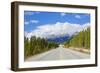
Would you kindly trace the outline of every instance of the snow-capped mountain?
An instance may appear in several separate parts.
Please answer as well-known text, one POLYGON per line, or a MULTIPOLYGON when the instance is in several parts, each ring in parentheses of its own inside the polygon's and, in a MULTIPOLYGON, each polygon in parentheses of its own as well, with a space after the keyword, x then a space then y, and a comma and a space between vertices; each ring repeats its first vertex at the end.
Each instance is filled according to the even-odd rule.
POLYGON ((46 39, 49 41, 60 43, 61 43, 68 40, 69 38, 70 40, 70 36, 66 35, 68 36, 62 36, 51 38, 46 39))

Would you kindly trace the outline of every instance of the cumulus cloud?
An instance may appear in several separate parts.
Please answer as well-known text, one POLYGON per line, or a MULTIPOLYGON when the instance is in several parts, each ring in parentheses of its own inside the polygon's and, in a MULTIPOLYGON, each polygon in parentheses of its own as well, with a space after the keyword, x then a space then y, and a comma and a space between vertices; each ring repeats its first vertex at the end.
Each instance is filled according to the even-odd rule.
POLYGON ((36 20, 30 20, 31 23, 38 23, 40 21, 36 20))
POLYGON ((41 12, 36 12, 34 13, 39 14, 41 12))
POLYGON ((24 36, 27 36, 28 34, 29 33, 25 31, 24 34, 24 36))
POLYGON ((27 12, 27 11, 23 13, 26 15, 33 15, 35 13, 33 12, 27 12))
POLYGON ((35 23, 36 24, 40 21, 36 20, 31 20, 29 21, 25 21, 25 25, 27 25, 31 23, 35 23))
POLYGON ((29 37, 34 36, 44 38, 52 38, 61 36, 65 36, 66 35, 71 36, 75 34, 77 32, 79 32, 83 30, 84 29, 85 29, 91 25, 88 23, 87 23, 83 25, 77 24, 73 24, 66 22, 64 23, 58 22, 54 24, 48 24, 39 26, 31 32, 27 34, 27 36, 25 37, 31 38, 29 37))
POLYGON ((76 18, 80 19, 82 17, 79 15, 75 15, 75 19, 76 18))
POLYGON ((25 21, 25 25, 28 25, 30 23, 27 21, 25 21))
POLYGON ((61 16, 65 16, 67 14, 65 13, 61 13, 61 16))
POLYGON ((23 13, 26 15, 30 15, 39 14, 41 12, 37 12, 27 11, 23 13))

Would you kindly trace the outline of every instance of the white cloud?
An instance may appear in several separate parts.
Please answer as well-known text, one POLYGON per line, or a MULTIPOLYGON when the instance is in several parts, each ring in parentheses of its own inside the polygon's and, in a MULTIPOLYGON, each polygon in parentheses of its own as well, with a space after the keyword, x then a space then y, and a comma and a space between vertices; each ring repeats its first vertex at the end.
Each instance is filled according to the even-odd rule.
POLYGON ((29 21, 25 21, 25 25, 27 25, 31 23, 35 23, 35 24, 39 22, 38 20, 31 20, 29 21))
POLYGON ((26 12, 23 14, 28 15, 33 15, 35 13, 33 12, 26 12))
POLYGON ((33 12, 29 11, 31 12, 26 12, 23 14, 27 15, 31 15, 38 14, 41 12, 33 12))
POLYGON ((67 14, 65 13, 61 13, 61 16, 65 16, 67 14))
POLYGON ((40 21, 36 20, 30 20, 31 23, 38 23, 40 21))
POLYGON ((75 18, 80 19, 82 17, 79 15, 75 15, 75 18))
POLYGON ((32 32, 28 33, 27 37, 30 38, 31 36, 35 36, 43 38, 51 38, 61 36, 67 35, 71 36, 75 34, 75 33, 83 30, 84 29, 85 29, 91 25, 89 23, 83 24, 85 25, 76 24, 72 24, 67 22, 63 23, 58 22, 55 24, 48 24, 39 26, 34 30, 32 32))
POLYGON ((34 13, 39 14, 41 12, 36 12, 34 13))
POLYGON ((27 21, 25 21, 25 25, 28 25, 30 23, 27 21))
POLYGON ((28 34, 29 33, 25 31, 24 34, 24 36, 27 36, 28 34))

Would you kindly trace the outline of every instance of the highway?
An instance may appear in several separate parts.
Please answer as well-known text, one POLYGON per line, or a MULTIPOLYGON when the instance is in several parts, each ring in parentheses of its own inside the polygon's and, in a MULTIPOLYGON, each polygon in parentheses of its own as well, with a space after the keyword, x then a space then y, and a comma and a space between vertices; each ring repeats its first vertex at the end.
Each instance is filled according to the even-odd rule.
POLYGON ((43 53, 32 56, 26 59, 25 61, 44 61, 57 60, 65 60, 78 59, 86 59, 90 58, 90 54, 88 54, 76 51, 68 48, 59 47, 54 49, 53 49, 43 53))

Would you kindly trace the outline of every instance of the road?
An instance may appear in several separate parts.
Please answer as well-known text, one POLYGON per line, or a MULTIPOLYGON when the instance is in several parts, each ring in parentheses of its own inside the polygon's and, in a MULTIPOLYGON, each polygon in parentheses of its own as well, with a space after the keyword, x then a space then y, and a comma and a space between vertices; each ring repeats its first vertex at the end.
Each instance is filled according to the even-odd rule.
POLYGON ((90 58, 90 54, 88 54, 76 51, 71 49, 60 47, 58 47, 58 48, 50 50, 46 52, 33 56, 32 56, 25 60, 26 61, 46 61, 49 60, 47 61, 54 60, 65 60, 78 59, 86 59, 90 58))

